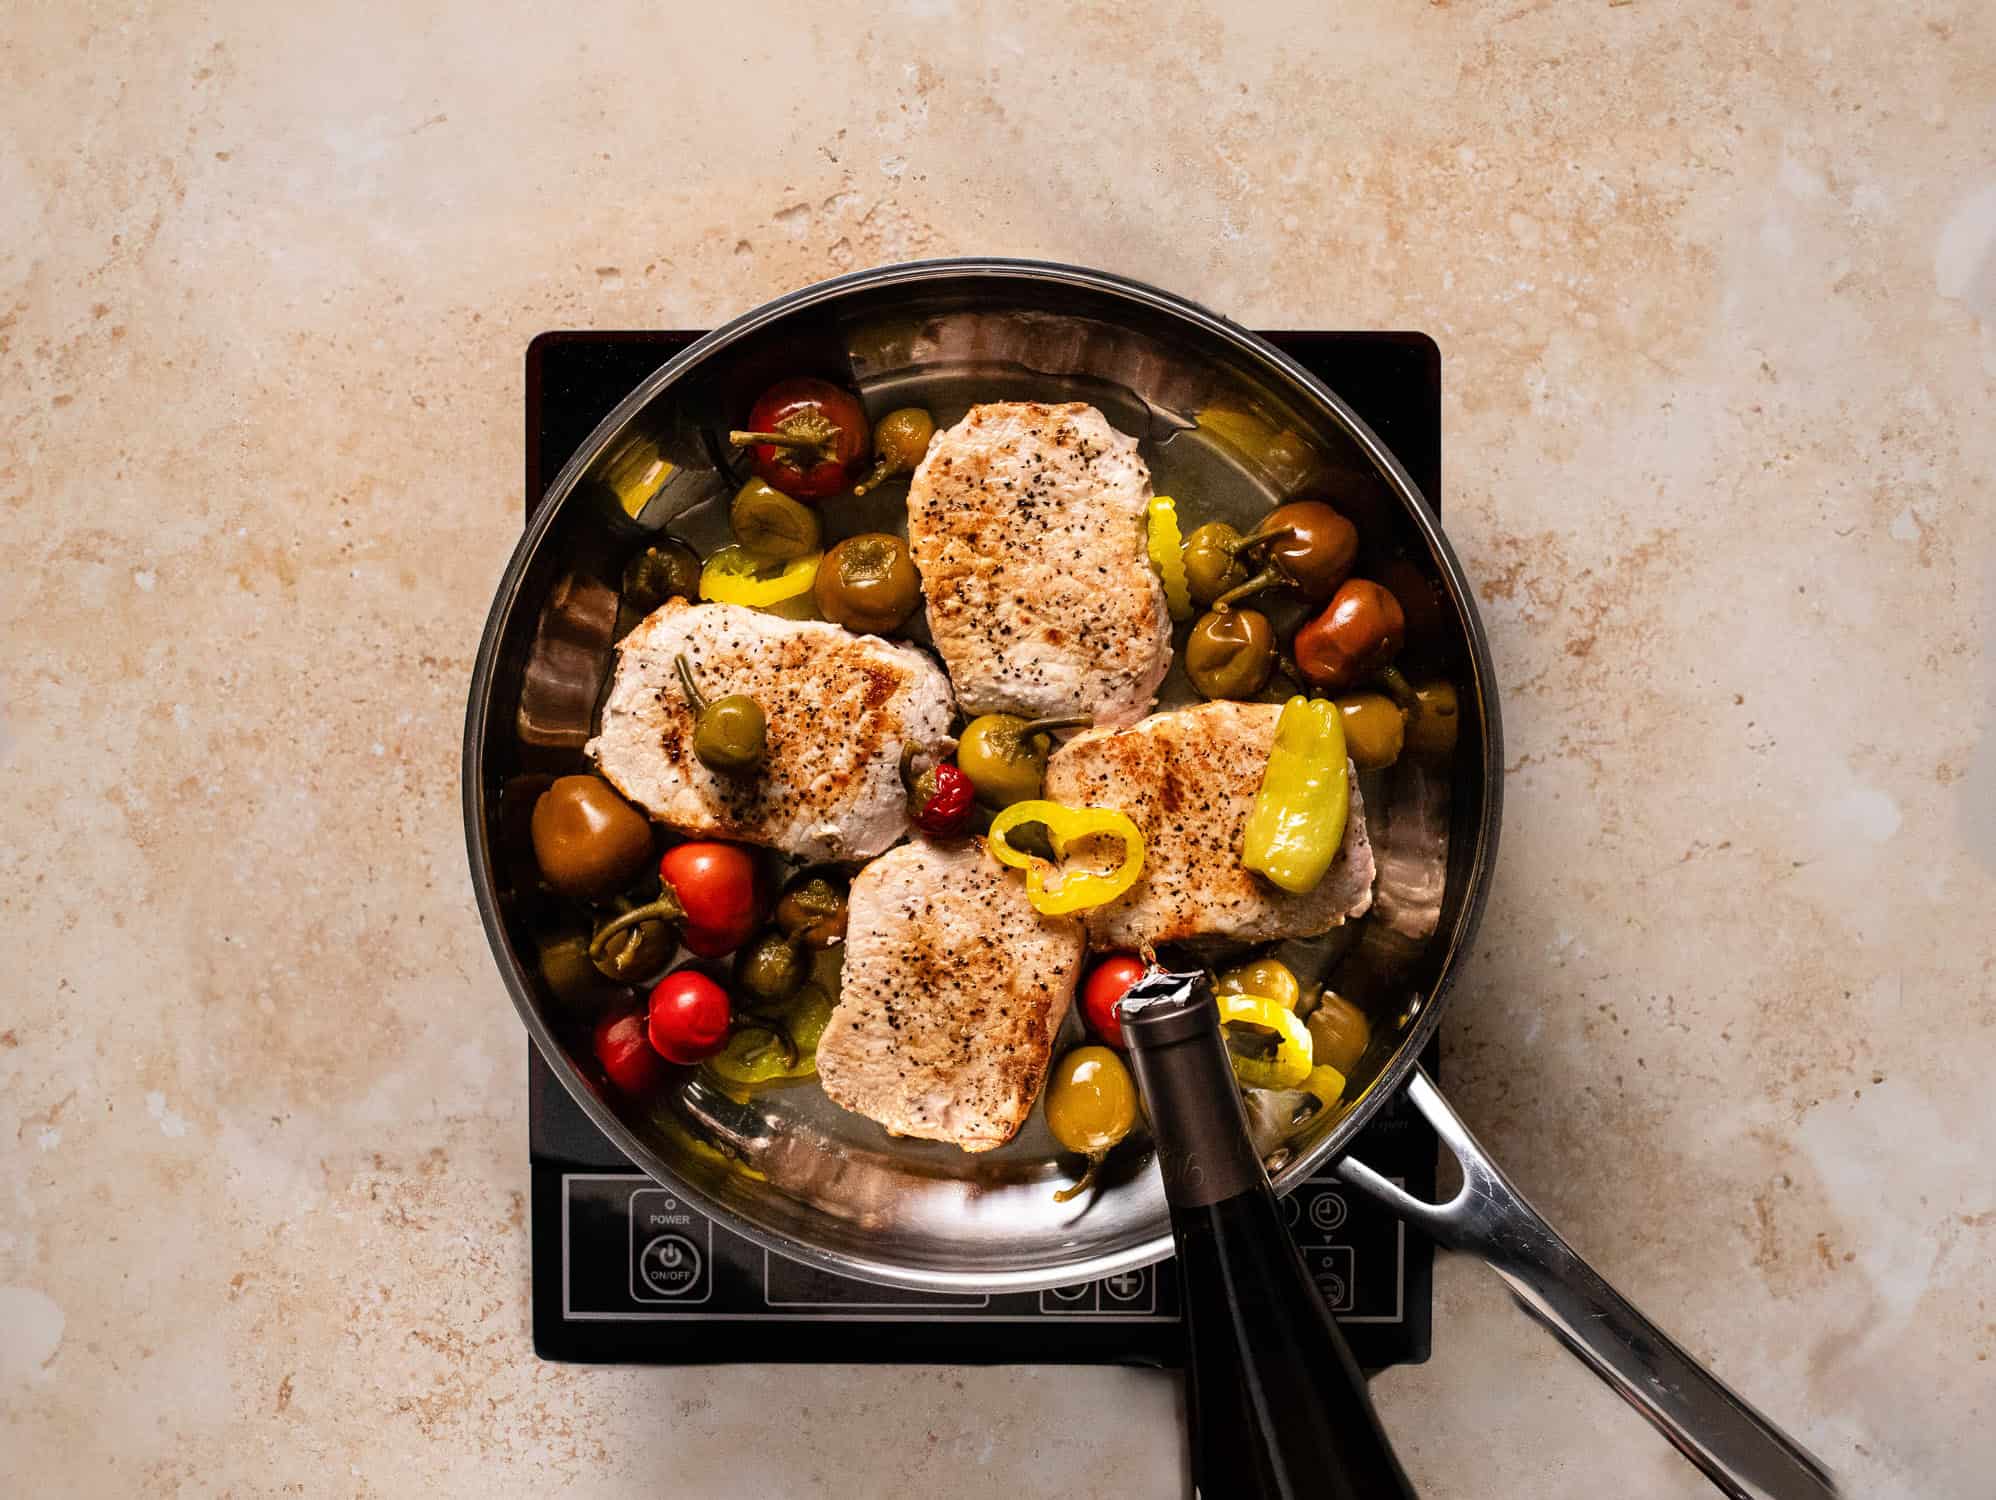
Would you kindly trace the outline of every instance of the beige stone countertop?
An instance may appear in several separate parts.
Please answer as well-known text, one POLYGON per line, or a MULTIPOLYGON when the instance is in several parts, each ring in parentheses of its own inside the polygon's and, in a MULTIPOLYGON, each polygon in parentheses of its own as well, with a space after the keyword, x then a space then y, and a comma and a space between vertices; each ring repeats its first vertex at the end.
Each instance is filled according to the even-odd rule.
MULTIPOLYGON (((301 7, 225 1, 136 7, 15 3, 0 30, 1 891, 10 973, 0 990, 0 1494, 1160 1497, 1182 1493, 1176 1381, 1162 1374, 1087 1369, 579 1368, 537 1362, 526 1323, 524 1047, 473 910, 458 813, 459 728, 478 629, 518 528, 524 348, 544 328, 702 326, 839 269, 947 252, 1042 255, 1153 280, 1256 325, 1424 329, 1444 350, 1446 513, 1491 628, 1509 735, 1506 832, 1488 914, 1445 1028, 1453 1098, 1513 1174, 1606 1274, 1870 1497, 1986 1496, 1996 1472, 1996 400, 1996 8, 1976 0, 1369 0, 1333 5, 452 5, 423 0, 301 7)), ((1704 1482, 1518 1313, 1480 1265, 1446 1261, 1437 1275, 1435 1356, 1374 1388, 1424 1496, 1700 1497, 1704 1482)))

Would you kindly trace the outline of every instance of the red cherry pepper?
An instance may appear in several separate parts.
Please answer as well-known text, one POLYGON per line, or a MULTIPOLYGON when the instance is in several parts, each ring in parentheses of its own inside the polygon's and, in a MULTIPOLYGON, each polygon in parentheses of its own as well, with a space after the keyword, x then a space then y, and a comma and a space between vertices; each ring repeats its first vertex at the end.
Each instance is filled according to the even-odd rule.
POLYGON ((653 901, 625 911, 596 931, 589 950, 592 960, 608 953, 611 940, 626 930, 648 922, 681 923, 680 942, 701 957, 721 957, 744 942, 759 923, 765 898, 755 857, 740 846, 712 841, 696 841, 672 847, 660 861, 661 891, 653 901))
POLYGON ((975 789, 968 775, 953 763, 941 763, 926 772, 916 781, 914 792, 914 822, 924 832, 941 838, 961 835, 969 825, 975 810, 975 789))
POLYGON ((1084 1015, 1091 1027, 1109 1044, 1120 1049, 1126 1047, 1121 1027, 1115 1013, 1115 1004, 1147 970, 1145 962, 1135 954, 1117 953, 1106 957, 1093 967, 1085 979, 1082 991, 1084 1015))
POLYGON ((690 969, 669 974, 654 987, 649 1000, 647 1032, 651 1048, 666 1060, 683 1065, 695 1064, 721 1051, 728 1039, 732 1021, 732 1006, 726 990, 705 975, 690 969))
POLYGON ((730 431, 731 444, 752 449, 753 470, 770 486, 797 499, 820 499, 840 492, 854 480, 869 454, 870 423, 853 393, 826 381, 795 377, 768 388, 751 407, 747 429, 730 431))
POLYGON ((752 934, 761 919, 761 883, 755 857, 741 846, 711 841, 695 841, 670 848, 660 862, 661 883, 676 901, 684 918, 682 940, 687 948, 701 957, 716 957, 734 950, 752 934))
POLYGON ((647 1021, 644 1013, 633 1011, 606 1015, 596 1025, 593 1036, 594 1053, 607 1078, 620 1092, 635 1098, 643 1097, 657 1087, 664 1075, 663 1060, 647 1039, 647 1021))

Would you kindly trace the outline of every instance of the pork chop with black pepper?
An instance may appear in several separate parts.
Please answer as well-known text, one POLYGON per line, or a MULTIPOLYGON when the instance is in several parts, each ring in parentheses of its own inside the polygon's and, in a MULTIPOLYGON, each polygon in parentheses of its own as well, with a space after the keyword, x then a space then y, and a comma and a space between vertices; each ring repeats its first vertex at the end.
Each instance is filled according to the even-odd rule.
POLYGON ((867 864, 852 883, 840 999, 817 1046, 817 1067, 825 1092, 836 1104, 877 1121, 895 1134, 947 1142, 973 1153, 997 1148, 1016 1135, 1044 1084, 1056 1037, 1071 1003, 1085 946, 1082 925, 1075 918, 1043 915, 1029 903, 1021 876, 999 864, 977 837, 944 843, 918 838, 867 864))
POLYGON ((603 775, 633 802, 679 833, 760 844, 805 861, 863 859, 879 853, 908 832, 907 796, 899 772, 904 745, 919 747, 918 766, 950 754, 953 707, 949 681, 920 649, 817 621, 795 621, 741 606, 672 599, 624 638, 597 735, 585 747, 603 775), (767 758, 755 772, 723 774, 700 763, 693 751, 694 716, 674 667, 683 654, 706 698, 745 694, 755 699, 767 718, 767 758))
POLYGON ((1005 711, 1032 718, 1092 715, 1098 725, 1129 725, 1150 707, 1171 661, 1171 629, 1164 592, 1147 556, 1150 475, 1135 438, 1117 431, 1097 409, 1083 402, 982 404, 933 440, 911 481, 908 503, 908 541, 926 593, 928 625, 966 715, 1005 711))

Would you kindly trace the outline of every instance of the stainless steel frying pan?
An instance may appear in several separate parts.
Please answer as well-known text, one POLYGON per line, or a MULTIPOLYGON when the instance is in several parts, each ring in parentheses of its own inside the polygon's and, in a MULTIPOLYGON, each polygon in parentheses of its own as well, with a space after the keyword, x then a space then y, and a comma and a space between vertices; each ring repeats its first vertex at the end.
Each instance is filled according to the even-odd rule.
MULTIPOLYGON (((749 1238, 794 1259, 874 1281, 934 1290, 1024 1290, 1087 1280, 1166 1258, 1173 1247, 1156 1169, 1139 1151, 1114 1160, 1098 1194, 1063 1206, 1052 1197, 1066 1170, 1038 1118, 1006 1149, 973 1157, 939 1145, 901 1140, 830 1105, 813 1083, 763 1089, 745 1103, 691 1076, 642 1110, 604 1092, 589 1059, 585 1018, 567 1013, 536 972, 534 934, 549 918, 523 839, 524 812, 548 777, 575 769, 611 655, 622 561, 666 527, 704 548, 724 540, 726 500, 743 474, 722 438, 767 383, 800 372, 851 381, 875 413, 913 402, 951 422, 974 402, 1018 397, 1088 400, 1142 442, 1157 485, 1195 518, 1249 524, 1269 506, 1303 491, 1326 493, 1360 525, 1369 566, 1395 562, 1426 580, 1408 645, 1420 668, 1457 684, 1463 724, 1453 762, 1439 771, 1407 760, 1361 783, 1380 874, 1373 913, 1329 938, 1285 947, 1282 957, 1361 1004, 1375 1028, 1341 1111, 1268 1160, 1279 1192, 1336 1158, 1343 1177, 1449 1246, 1485 1257, 1536 1315, 1730 1495, 1815 1496, 1834 1492, 1820 1467, 1596 1277, 1509 1185, 1416 1065, 1481 913, 1501 817, 1502 753, 1494 674, 1470 589, 1434 516, 1392 454, 1334 393, 1279 352, 1222 317, 1163 292, 1099 272, 1012 260, 955 260, 889 267, 847 276, 779 299, 714 332, 662 366, 605 419, 557 478, 510 560, 479 647, 467 719, 463 783, 473 886, 505 982, 541 1053, 598 1127, 642 1169, 749 1238), (1463 1163, 1465 1187, 1445 1206, 1416 1202, 1343 1153, 1380 1106, 1403 1087, 1463 1163)), ((828 506, 830 533, 902 529, 903 483, 828 506)), ((1160 706, 1190 697, 1175 675, 1160 706)))

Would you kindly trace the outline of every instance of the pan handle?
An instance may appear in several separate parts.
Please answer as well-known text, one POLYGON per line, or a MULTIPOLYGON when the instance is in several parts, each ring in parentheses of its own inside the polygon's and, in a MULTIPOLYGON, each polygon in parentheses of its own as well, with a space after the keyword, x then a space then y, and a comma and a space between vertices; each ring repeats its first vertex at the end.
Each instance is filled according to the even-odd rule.
POLYGON ((1820 1462, 1707 1370, 1604 1281, 1555 1231, 1490 1159, 1424 1071, 1414 1071, 1407 1094, 1462 1165, 1463 1187, 1448 1203, 1432 1204, 1411 1196, 1357 1160, 1346 1158, 1338 1164, 1338 1175, 1447 1247, 1479 1256, 1509 1285, 1518 1303, 1649 1421, 1724 1494, 1738 1500, 1821 1500, 1838 1495, 1834 1481, 1820 1462))

